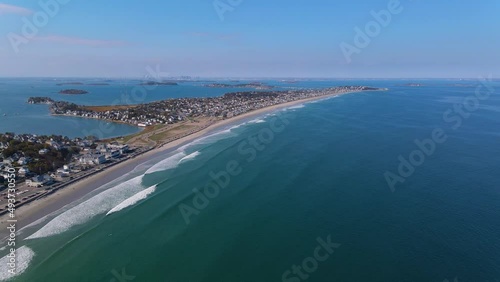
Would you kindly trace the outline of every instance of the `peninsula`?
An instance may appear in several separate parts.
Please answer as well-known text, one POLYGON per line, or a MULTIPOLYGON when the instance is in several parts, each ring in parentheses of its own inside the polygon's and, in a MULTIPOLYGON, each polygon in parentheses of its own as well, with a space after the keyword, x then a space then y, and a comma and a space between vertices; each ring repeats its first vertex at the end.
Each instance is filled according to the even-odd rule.
MULTIPOLYGON (((77 117, 94 118, 137 125, 142 123, 146 127, 141 133, 130 136, 98 141, 95 137, 89 136, 84 138, 68 139, 67 137, 5 134, 5 143, 0 144, 0 150, 10 156, 6 166, 22 165, 19 171, 18 188, 23 195, 15 204, 20 226, 25 226, 93 191, 114 177, 118 177, 143 162, 171 149, 201 137, 210 132, 237 122, 273 111, 312 101, 345 94, 366 91, 387 90, 363 86, 344 86, 324 89, 308 89, 289 91, 257 91, 229 93, 219 97, 201 98, 178 98, 138 105, 106 106, 82 106, 67 102, 55 101, 46 97, 32 97, 27 101, 32 104, 48 104, 52 113, 77 117)), ((0 230, 6 230, 8 208, 0 208, 0 230)), ((6 236, 5 232, 0 232, 0 237, 6 236)))
MULTIPOLYGON (((309 89, 282 91, 256 91, 228 93, 219 97, 195 98, 177 98, 137 105, 88 107, 66 102, 52 102, 50 108, 51 114, 76 117, 91 118, 123 123, 143 127, 161 124, 172 124, 200 117, 222 119, 234 117, 254 110, 303 99, 322 97, 352 92, 375 90, 381 89, 363 86, 342 86, 333 88, 319 89, 309 89)), ((29 98, 32 100, 37 98, 29 98)))

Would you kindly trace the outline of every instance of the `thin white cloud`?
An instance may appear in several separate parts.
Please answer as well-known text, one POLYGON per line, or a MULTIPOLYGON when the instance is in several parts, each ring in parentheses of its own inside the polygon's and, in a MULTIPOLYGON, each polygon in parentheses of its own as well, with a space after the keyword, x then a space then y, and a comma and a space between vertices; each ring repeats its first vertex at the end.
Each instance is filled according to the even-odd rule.
POLYGON ((202 32, 191 32, 187 33, 187 35, 192 37, 199 38, 208 38, 223 41, 236 41, 240 39, 240 34, 236 34, 232 33, 231 34, 227 33, 222 33, 202 32))
POLYGON ((33 11, 25 8, 23 7, 5 4, 4 3, 0 3, 0 15, 8 14, 25 15, 29 15, 33 13, 33 11))
POLYGON ((88 46, 93 47, 110 47, 123 46, 129 44, 123 41, 109 40, 101 40, 81 38, 75 37, 71 37, 55 35, 51 35, 49 36, 38 36, 32 39, 36 41, 47 42, 58 43, 70 45, 88 46))

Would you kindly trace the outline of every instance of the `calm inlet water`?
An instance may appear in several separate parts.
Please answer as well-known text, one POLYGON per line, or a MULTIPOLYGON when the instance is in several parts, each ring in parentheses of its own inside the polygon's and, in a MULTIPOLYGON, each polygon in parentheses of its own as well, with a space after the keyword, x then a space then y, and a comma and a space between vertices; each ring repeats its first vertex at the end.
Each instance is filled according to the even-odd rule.
MULTIPOLYGON (((495 92, 455 128, 456 114, 448 115, 454 122, 443 120, 443 114, 474 93, 474 82, 422 81, 423 87, 404 87, 397 81, 364 81, 369 85, 390 87, 389 91, 352 94, 308 104, 258 118, 239 126, 233 126, 141 165, 132 172, 82 200, 79 204, 51 216, 42 223, 24 230, 20 237, 30 236, 21 252, 27 269, 13 281, 173 281, 177 282, 266 281, 440 281, 493 281, 500 279, 500 192, 499 188, 500 152, 499 140, 500 98, 495 92), (397 183, 392 193, 384 176, 387 171, 397 174, 400 155, 407 159, 417 147, 413 140, 431 138, 436 127, 442 129, 447 137, 403 183, 397 183), (331 254, 321 250, 321 261, 314 257, 321 240, 336 243, 331 254), (221 170, 240 174, 214 180, 214 175, 228 175, 221 170), (212 187, 207 198, 199 194, 206 187, 212 187), (250 145, 259 136, 264 142, 250 145)), ((492 83, 496 90, 500 83, 492 83)))

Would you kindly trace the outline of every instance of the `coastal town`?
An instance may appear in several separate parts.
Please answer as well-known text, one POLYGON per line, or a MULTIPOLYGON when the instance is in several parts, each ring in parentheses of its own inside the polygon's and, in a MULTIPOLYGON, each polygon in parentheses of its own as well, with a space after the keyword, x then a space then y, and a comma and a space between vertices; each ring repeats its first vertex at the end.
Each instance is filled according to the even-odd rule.
POLYGON ((10 171, 17 170, 16 181, 18 189, 15 206, 18 207, 51 194, 88 176, 101 172, 107 168, 161 146, 207 128, 218 121, 241 115, 255 110, 295 101, 360 91, 381 90, 377 88, 361 86, 344 86, 335 88, 280 91, 258 91, 229 93, 219 97, 199 98, 177 98, 137 105, 103 106, 82 106, 62 101, 55 101, 48 97, 32 97, 27 100, 28 104, 48 104, 52 115, 58 115, 98 119, 129 124, 146 128, 143 132, 125 139, 99 140, 94 136, 70 139, 62 136, 40 136, 32 134, 18 134, 10 133, 0 134, 0 215, 8 213, 7 196, 5 192, 10 171))
POLYGON ((144 152, 150 149, 145 147, 137 148, 125 144, 98 142, 92 138, 79 138, 71 139, 60 136, 40 136, 32 134, 22 134, 6 133, 0 135, 0 216, 8 212, 7 195, 6 190, 9 171, 16 170, 17 196, 14 206, 18 207, 53 193, 65 186, 110 167, 144 152))

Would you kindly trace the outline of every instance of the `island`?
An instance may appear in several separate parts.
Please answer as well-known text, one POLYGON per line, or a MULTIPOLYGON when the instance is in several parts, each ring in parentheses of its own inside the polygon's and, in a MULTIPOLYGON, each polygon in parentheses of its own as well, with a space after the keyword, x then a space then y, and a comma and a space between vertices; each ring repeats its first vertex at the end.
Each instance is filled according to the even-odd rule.
POLYGON ((257 82, 252 82, 254 83, 236 84, 214 83, 205 85, 205 87, 214 88, 248 88, 258 90, 267 90, 275 88, 272 86, 257 82))
POLYGON ((407 83, 409 84, 405 84, 401 86, 416 87, 420 87, 424 86, 423 84, 415 83, 407 83))
POLYGON ((160 82, 152 81, 148 81, 140 84, 142 86, 177 86, 178 84, 179 83, 173 82, 160 82))
POLYGON ((63 83, 60 83, 56 84, 57 86, 72 85, 83 85, 83 83, 81 82, 67 82, 63 83))
POLYGON ((75 89, 65 89, 67 90, 62 90, 58 93, 60 94, 75 95, 77 95, 85 94, 89 93, 88 91, 75 89))
POLYGON ((90 83, 86 85, 93 86, 108 86, 111 84, 107 83, 90 83))
POLYGON ((55 101, 52 99, 48 97, 30 97, 27 102, 30 104, 49 104, 49 105, 54 103, 55 101))

